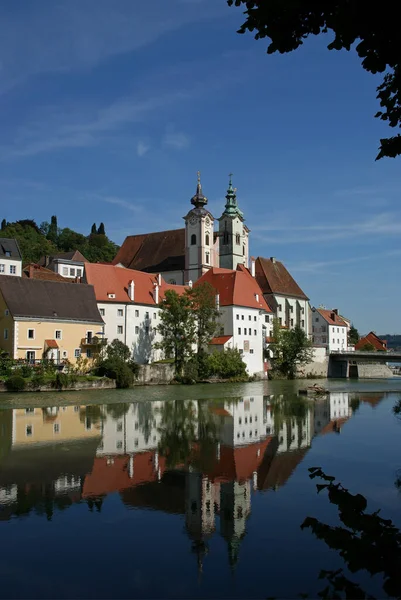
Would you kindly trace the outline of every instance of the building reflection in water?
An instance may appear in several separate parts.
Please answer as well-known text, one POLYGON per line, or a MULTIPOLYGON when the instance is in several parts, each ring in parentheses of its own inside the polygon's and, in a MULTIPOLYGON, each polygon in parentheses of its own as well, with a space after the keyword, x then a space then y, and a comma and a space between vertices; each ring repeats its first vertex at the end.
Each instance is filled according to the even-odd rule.
POLYGON ((17 409, 0 411, 0 520, 34 513, 51 519, 55 509, 62 510, 78 502, 85 502, 91 512, 100 512, 105 495, 118 492, 127 508, 143 508, 181 514, 201 573, 204 557, 209 553, 209 540, 214 535, 221 535, 226 542, 229 563, 233 568, 238 560, 241 543, 246 533, 246 523, 251 514, 252 494, 258 491, 274 491, 285 485, 310 448, 313 436, 339 432, 363 398, 355 399, 345 392, 335 392, 320 400, 311 401, 303 397, 286 395, 247 396, 231 400, 173 401, 142 402, 83 407, 79 406, 17 409))

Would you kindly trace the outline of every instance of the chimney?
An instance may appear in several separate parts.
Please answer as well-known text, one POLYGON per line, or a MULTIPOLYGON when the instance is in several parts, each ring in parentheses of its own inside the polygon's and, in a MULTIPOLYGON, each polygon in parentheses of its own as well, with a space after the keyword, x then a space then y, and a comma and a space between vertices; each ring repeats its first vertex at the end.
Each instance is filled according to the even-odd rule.
POLYGON ((259 295, 257 292, 255 295, 256 302, 259 302, 259 295))
POLYGON ((193 284, 192 280, 190 280, 189 279, 188 286, 191 290, 193 286, 193 284))
POLYGON ((28 268, 29 275, 28 273, 29 278, 34 278, 34 272, 35 268, 33 264, 31 264, 33 263, 29 264, 29 270, 28 268))
POLYGON ((131 280, 128 285, 128 295, 131 301, 134 301, 135 297, 135 284, 133 280, 131 280))
POLYGON ((255 277, 255 258, 253 257, 251 257, 251 270, 250 268, 251 276, 254 277, 255 277))
POLYGON ((47 255, 45 257, 45 262, 44 266, 47 267, 48 267, 50 261, 50 257, 51 256, 47 255))
POLYGON ((336 313, 332 311, 330 316, 333 321, 335 321, 336 313))
POLYGON ((162 282, 162 275, 159 273, 157 276, 157 282, 158 286, 161 286, 162 282))
POLYGON ((152 285, 154 285, 154 300, 156 304, 159 304, 159 286, 158 282, 156 282, 152 285))
POLYGON ((219 310, 220 308, 220 297, 218 293, 217 293, 215 297, 215 299, 216 309, 219 310))
POLYGON ((332 309, 332 311, 334 314, 338 316, 338 309, 332 309))
POLYGON ((274 257, 270 257, 271 262, 274 264, 275 264, 276 260, 276 258, 274 257))

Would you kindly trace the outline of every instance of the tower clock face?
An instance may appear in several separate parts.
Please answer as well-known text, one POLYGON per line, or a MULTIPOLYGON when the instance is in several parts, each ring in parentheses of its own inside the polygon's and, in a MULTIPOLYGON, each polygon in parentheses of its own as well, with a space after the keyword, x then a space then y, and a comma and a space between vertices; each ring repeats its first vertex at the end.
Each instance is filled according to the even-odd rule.
POLYGON ((192 216, 190 219, 190 224, 192 225, 196 225, 197 221, 196 217, 192 216))
POLYGON ((205 221, 206 226, 209 226, 210 224, 210 219, 207 217, 205 221))

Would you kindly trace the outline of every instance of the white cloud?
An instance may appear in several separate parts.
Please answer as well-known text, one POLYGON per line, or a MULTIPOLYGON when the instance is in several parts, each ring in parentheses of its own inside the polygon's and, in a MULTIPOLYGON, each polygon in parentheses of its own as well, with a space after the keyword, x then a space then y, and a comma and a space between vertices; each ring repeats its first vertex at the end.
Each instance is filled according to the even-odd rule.
POLYGON ((150 149, 150 145, 145 142, 141 140, 139 142, 138 140, 136 151, 137 149, 137 155, 140 157, 144 156, 150 149))
POLYGON ((300 263, 295 263, 288 265, 289 271, 300 272, 315 273, 327 271, 333 267, 347 265, 361 262, 394 257, 401 255, 401 250, 391 250, 386 252, 359 256, 355 256, 344 259, 324 261, 304 261, 300 263))
POLYGON ((185 133, 176 131, 170 127, 164 136, 162 141, 163 145, 174 149, 179 150, 189 147, 189 137, 185 133))

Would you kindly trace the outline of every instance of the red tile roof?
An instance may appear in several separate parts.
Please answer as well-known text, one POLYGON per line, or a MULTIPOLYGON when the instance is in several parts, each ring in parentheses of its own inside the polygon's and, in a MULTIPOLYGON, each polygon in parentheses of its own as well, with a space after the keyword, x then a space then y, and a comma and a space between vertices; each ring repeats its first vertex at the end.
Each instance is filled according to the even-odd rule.
POLYGON ((271 258, 258 257, 255 262, 255 276, 264 294, 280 294, 307 300, 308 298, 287 270, 283 263, 271 258))
POLYGON ((321 308, 315 310, 323 317, 328 324, 333 325, 345 327, 347 327, 347 323, 337 314, 332 310, 324 309, 319 309, 321 308))
POLYGON ((343 425, 347 422, 349 418, 347 417, 343 417, 336 419, 332 420, 320 431, 320 435, 323 435, 337 431, 339 431, 343 425))
POLYGON ((355 349, 358 350, 362 348, 366 344, 372 344, 376 350, 381 351, 387 351, 387 340, 381 340, 374 332, 370 332, 365 336, 361 338, 355 345, 355 349))
POLYGON ((113 264, 121 264, 128 268, 143 271, 155 273, 167 271, 185 270, 185 229, 172 230, 138 235, 128 236, 123 243, 113 261, 113 264))
MULTIPOLYGON (((134 304, 155 305, 155 284, 157 281, 156 275, 112 265, 108 265, 89 263, 85 263, 85 273, 87 282, 94 286, 96 298, 97 302, 119 302, 126 303, 131 302, 128 293, 128 288, 130 281, 134 281, 135 286, 134 291, 134 304), (108 294, 114 294, 115 298, 110 298, 108 294)), ((166 291, 171 289, 180 294, 184 292, 186 286, 167 284, 162 277, 159 289, 159 301, 162 300, 166 291)))
POLYGON ((47 268, 35 263, 30 263, 23 266, 22 272, 22 277, 25 278, 38 279, 43 280, 65 282, 71 282, 71 279, 62 277, 62 276, 47 268))
POLYGON ((266 450, 273 438, 269 437, 261 441, 248 445, 232 447, 232 446, 221 445, 220 450, 220 459, 215 461, 207 473, 212 482, 228 482, 232 481, 243 482, 251 479, 254 472, 257 471, 263 460, 266 450))
POLYGON ((209 343, 209 345, 223 345, 229 341, 233 337, 228 335, 226 336, 220 336, 212 338, 212 339, 209 343))
POLYGON ((271 312, 264 298, 261 290, 255 278, 254 279, 246 268, 239 268, 235 271, 233 270, 211 267, 194 285, 194 287, 204 282, 210 283, 219 295, 220 306, 241 306, 263 310, 267 312, 271 312))
POLYGON ((48 339, 50 340, 45 340, 45 344, 46 344, 48 348, 52 348, 57 349, 59 347, 56 340, 52 339, 48 339))

